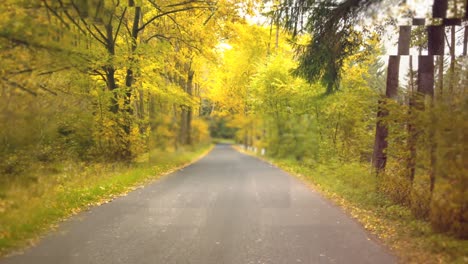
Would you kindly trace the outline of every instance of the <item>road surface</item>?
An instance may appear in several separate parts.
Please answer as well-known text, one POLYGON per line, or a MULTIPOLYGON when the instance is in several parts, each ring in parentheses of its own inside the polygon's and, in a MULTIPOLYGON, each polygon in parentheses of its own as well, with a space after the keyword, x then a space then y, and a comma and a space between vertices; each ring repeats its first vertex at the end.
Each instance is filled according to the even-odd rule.
POLYGON ((0 263, 62 264, 71 263, 82 264, 91 263, 112 264, 121 263, 150 264, 181 263, 220 264, 224 263, 241 264, 279 263, 283 264, 306 263, 395 263, 397 259, 377 242, 372 239, 360 225, 341 210, 296 179, 270 164, 240 153, 226 145, 217 145, 213 151, 201 160, 158 181, 118 199, 75 216, 61 225, 58 230, 47 236, 36 246, 22 254, 3 259, 0 263))

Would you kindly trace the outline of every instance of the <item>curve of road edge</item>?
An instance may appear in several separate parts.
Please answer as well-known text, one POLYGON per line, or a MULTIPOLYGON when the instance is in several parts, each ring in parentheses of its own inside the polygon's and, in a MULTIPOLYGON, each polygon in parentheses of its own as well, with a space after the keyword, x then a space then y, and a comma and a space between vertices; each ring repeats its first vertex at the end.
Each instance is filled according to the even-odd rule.
POLYGON ((189 263, 212 264, 231 263, 236 264, 285 263, 394 263, 398 260, 382 245, 369 237, 368 233, 356 222, 337 207, 300 181, 266 162, 236 151, 228 145, 217 145, 211 152, 200 160, 127 195, 79 214, 66 221, 55 231, 47 236, 34 247, 28 249, 22 254, 1 259, 0 264, 15 263, 54 264, 81 263, 189 263))

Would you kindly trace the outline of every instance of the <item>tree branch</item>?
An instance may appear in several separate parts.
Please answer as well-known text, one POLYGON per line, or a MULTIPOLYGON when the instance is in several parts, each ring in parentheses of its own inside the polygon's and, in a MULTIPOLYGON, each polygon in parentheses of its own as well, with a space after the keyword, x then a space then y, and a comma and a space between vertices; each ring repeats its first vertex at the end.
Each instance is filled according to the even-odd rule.
POLYGON ((155 34, 151 36, 144 41, 146 43, 150 41, 150 40, 154 38, 163 39, 167 41, 172 45, 174 44, 170 41, 173 39, 182 43, 183 43, 189 47, 195 49, 200 53, 204 52, 198 47, 193 45, 188 41, 184 40, 183 38, 175 37, 171 37, 165 36, 161 34, 155 34))
POLYGON ((125 7, 123 12, 122 13, 121 17, 120 17, 118 26, 116 30, 114 38, 114 43, 116 39, 117 39, 118 35, 119 32, 123 21, 123 19, 125 15, 127 8, 128 7, 125 7))
POLYGON ((167 5, 166 7, 175 7, 179 6, 184 5, 195 3, 206 3, 205 1, 189 0, 187 1, 174 4, 167 5))
POLYGON ((69 66, 67 66, 60 68, 56 69, 43 72, 37 74, 40 75, 46 75, 54 73, 65 70, 71 69, 73 67, 69 66))
POLYGON ((26 92, 34 96, 37 96, 37 93, 33 91, 30 90, 24 86, 16 82, 10 80, 4 77, 1 78, 1 79, 8 84, 12 86, 14 86, 20 89, 21 90, 26 92))
POLYGON ((13 72, 9 72, 6 74, 14 75, 26 73, 29 73, 33 71, 33 69, 32 68, 28 68, 26 69, 25 69, 13 72))
MULTIPOLYGON (((71 3, 73 7, 78 14, 80 19, 87 29, 90 34, 96 39, 99 40, 98 36, 95 35, 90 26, 82 16, 79 9, 74 2, 75 1, 71 1, 71 3)), ((102 37, 102 43, 104 43, 107 41, 106 37, 98 27, 94 24, 93 25, 93 26, 101 37, 102 37)))
MULTIPOLYGON (((182 32, 181 28, 186 32, 185 28, 184 28, 176 21, 174 17, 169 14, 167 15, 170 20, 172 20, 172 21, 177 27, 177 29, 182 36, 182 32)), ((152 2, 154 1, 150 1, 153 5, 159 12, 163 13, 163 10, 157 5, 155 5, 157 4, 152 2)))
POLYGON ((64 24, 67 29, 70 29, 70 25, 67 23, 65 21, 57 12, 48 5, 47 0, 43 0, 43 2, 45 6, 48 10, 52 12, 52 14, 56 17, 64 24))
POLYGON ((197 9, 206 9, 210 7, 204 7, 200 6, 202 7, 189 7, 167 11, 163 13, 159 14, 155 16, 150 19, 139 28, 138 31, 139 31, 143 30, 146 26, 150 24, 155 20, 159 18, 170 14, 187 11, 197 9))
MULTIPOLYGON (((92 35, 95 39, 101 43, 101 44, 106 45, 106 42, 102 40, 92 32, 93 31, 89 28, 87 23, 85 23, 85 25, 87 28, 87 30, 84 30, 79 24, 70 14, 66 9, 64 5, 62 0, 57 0, 62 8, 64 13, 67 17, 82 33, 86 35, 88 33, 92 35)), ((79 16, 82 21, 83 21, 82 17, 80 16, 79 16)))
POLYGON ((104 82, 107 83, 107 79, 105 75, 97 70, 93 70, 92 72, 101 77, 104 82))
POLYGON ((56 96, 58 95, 57 93, 51 90, 44 85, 43 84, 39 84, 39 87, 45 91, 46 91, 56 96))

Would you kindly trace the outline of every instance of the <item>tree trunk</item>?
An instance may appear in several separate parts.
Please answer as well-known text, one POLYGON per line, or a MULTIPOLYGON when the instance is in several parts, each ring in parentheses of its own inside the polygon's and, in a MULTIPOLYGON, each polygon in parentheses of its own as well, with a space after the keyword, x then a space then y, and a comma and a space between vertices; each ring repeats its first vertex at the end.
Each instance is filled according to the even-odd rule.
POLYGON ((415 173, 416 157, 416 139, 415 126, 413 118, 416 102, 415 103, 416 98, 415 94, 416 90, 414 86, 414 77, 413 68, 412 57, 410 57, 409 67, 410 69, 410 80, 411 88, 409 96, 408 108, 409 120, 407 126, 407 135, 408 133, 407 147, 409 154, 407 162, 408 174, 408 178, 412 184, 414 177, 415 173))
MULTIPOLYGON (((430 96, 430 103, 429 107, 432 108, 433 104, 434 90, 434 56, 422 56, 419 63, 421 63, 425 66, 420 66, 420 70, 419 79, 421 80, 419 85, 421 86, 420 92, 424 95, 430 96)), ((429 138, 430 150, 429 148, 430 156, 430 167, 429 171, 430 183, 430 188, 431 198, 434 188, 435 184, 436 170, 436 155, 437 143, 435 140, 435 127, 429 127, 429 138)), ((431 113, 431 123, 433 124, 436 122, 434 113, 431 113)), ((424 102, 421 102, 421 107, 424 108, 424 102)))
MULTIPOLYGON (((187 108, 186 119, 186 123, 185 125, 186 127, 185 144, 190 145, 192 144, 192 131, 191 126, 193 111, 192 106, 188 106, 187 108)), ((192 98, 193 92, 193 83, 194 71, 189 69, 187 83, 186 91, 192 98)))
MULTIPOLYGON (((418 92, 427 95, 431 98, 431 105, 432 107, 434 94, 434 56, 436 55, 443 56, 445 48, 444 44, 445 26, 428 26, 428 56, 420 56, 419 59, 418 86, 418 92)), ((435 141, 434 128, 430 127, 429 139, 430 145, 430 162, 431 166, 429 174, 430 178, 430 186, 431 200, 435 184, 436 164, 436 150, 437 146, 435 141)), ((445 19, 447 15, 448 0, 434 0, 432 13, 434 18, 441 18, 445 19)), ((432 123, 435 123, 435 117, 432 113, 432 123)))
MULTIPOLYGON (((419 63, 418 76, 418 92, 420 96, 419 100, 416 101, 417 103, 416 109, 423 112, 425 108, 424 101, 425 96, 428 96, 432 99, 434 95, 434 56, 430 55, 428 56, 419 56, 418 65, 419 63)), ((431 131, 429 136, 429 140, 431 145, 430 149, 431 155, 430 183, 430 191, 432 192, 434 185, 435 180, 433 158, 435 148, 434 143, 433 128, 427 128, 431 131)))
MULTIPOLYGON (((464 32, 463 49, 463 56, 467 56, 468 52, 468 26, 465 26, 464 32)), ((468 4, 467 5, 468 7, 468 4)))
POLYGON ((398 89, 399 69, 400 60, 400 56, 390 56, 389 58, 387 78, 386 91, 385 98, 380 99, 378 103, 377 120, 375 139, 373 158, 373 166, 377 175, 378 175, 385 169, 387 158, 386 151, 388 144, 387 140, 388 134, 388 128, 384 123, 383 119, 389 115, 388 111, 385 106, 385 99, 392 99, 396 98, 398 89))
MULTIPOLYGON (((188 103, 180 106, 181 110, 180 130, 179 133, 179 142, 183 145, 188 145, 192 144, 191 139, 191 124, 193 112, 192 106, 188 103)), ((191 64, 186 67, 187 73, 187 79, 185 80, 182 78, 179 79, 179 84, 182 88, 189 96, 191 98, 193 94, 193 79, 195 72, 191 68, 191 64)))
MULTIPOLYGON (((468 54, 468 24, 465 24, 463 42, 463 50, 462 55, 466 57, 468 54)), ((468 2, 466 2, 465 5, 464 21, 468 21, 468 2)), ((467 83, 466 78, 464 78, 464 84, 463 82, 461 91, 462 93, 466 91, 467 83)))
MULTIPOLYGON (((176 128, 177 130, 177 118, 178 114, 177 112, 177 108, 176 104, 173 104, 173 114, 172 123, 174 134, 175 135, 177 135, 176 128)), ((174 137, 174 149, 177 150, 178 150, 180 139, 178 137, 174 137)))
POLYGON ((131 105, 131 98, 133 93, 132 88, 134 81, 134 65, 136 61, 134 57, 137 46, 137 42, 139 30, 139 22, 141 18, 141 7, 139 6, 134 7, 135 11, 131 33, 131 55, 128 68, 127 68, 125 80, 126 87, 125 96, 124 103, 125 101, 125 109, 130 115, 133 113, 133 109, 131 105))
MULTIPOLYGON (((398 51, 398 55, 389 57, 386 88, 386 93, 385 95, 386 99, 395 99, 397 95, 398 91, 399 73, 400 55, 409 55, 409 46, 411 34, 411 26, 400 26, 399 30, 398 51)), ((387 138, 388 136, 388 127, 384 124, 383 119, 389 115, 388 111, 385 106, 385 99, 381 99, 378 103, 377 120, 374 146, 373 161, 373 166, 377 176, 385 169, 387 160, 386 150, 388 146, 387 138)))
POLYGON ((449 85, 449 94, 452 94, 455 80, 455 65, 456 61, 455 52, 456 41, 455 36, 456 38, 455 26, 451 26, 451 34, 450 53, 450 65, 449 70, 450 74, 449 85))
POLYGON ((443 92, 444 84, 444 57, 443 55, 439 55, 437 59, 436 64, 438 67, 438 71, 437 69, 438 75, 438 77, 436 86, 437 96, 442 97, 444 90, 443 92))
POLYGON ((107 66, 104 67, 105 69, 107 85, 108 90, 112 92, 112 96, 111 100, 110 111, 115 114, 119 111, 118 100, 118 95, 115 91, 117 87, 117 84, 115 78, 115 69, 112 61, 115 54, 115 43, 113 37, 113 27, 111 23, 105 26, 107 40, 106 44, 106 48, 109 55, 111 57, 110 62, 107 66))

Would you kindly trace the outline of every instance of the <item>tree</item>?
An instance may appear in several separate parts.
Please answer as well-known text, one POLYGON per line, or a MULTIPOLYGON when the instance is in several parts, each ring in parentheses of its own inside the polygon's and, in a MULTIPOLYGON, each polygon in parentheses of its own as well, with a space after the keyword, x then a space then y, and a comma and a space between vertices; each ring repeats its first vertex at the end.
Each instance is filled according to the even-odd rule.
MULTIPOLYGON (((231 19, 238 19, 237 8, 226 1, 211 2, 207 1, 98 1, 64 0, 58 1, 38 0, 29 2, 9 0, 1 7, 6 20, 0 28, 0 36, 2 43, 2 69, 7 73, 0 81, 2 85, 15 92, 19 90, 34 97, 42 97, 43 92, 61 98, 66 93, 79 94, 91 105, 87 108, 93 116, 87 126, 91 133, 89 137, 92 147, 87 147, 89 153, 107 159, 128 161, 145 150, 150 137, 158 138, 158 133, 150 134, 158 130, 164 135, 158 142, 165 146, 164 140, 171 140, 178 134, 182 122, 189 131, 193 119, 198 129, 203 127, 197 117, 192 114, 198 106, 197 100, 202 80, 194 74, 205 66, 197 62, 203 56, 209 57, 221 34, 219 25, 231 19), (180 67, 165 68, 165 63, 169 60, 181 61, 180 67), (182 107, 187 110, 173 109, 172 104, 182 107), (177 81, 167 79, 169 75, 177 77, 177 81), (183 52, 175 52, 176 44, 183 52), (167 118, 173 114, 173 122, 167 118), (184 94, 178 92, 182 88, 184 94)), ((193 140, 188 131, 182 140, 188 144, 193 140)), ((68 122, 62 131, 76 131, 68 122)), ((66 133, 68 139, 74 133, 66 133)), ((47 102, 53 103, 52 97, 47 102)))
POLYGON ((251 94, 249 90, 250 79, 256 74, 257 64, 267 57, 269 39, 268 30, 259 26, 249 25, 242 23, 233 23, 228 25, 234 33, 218 51, 222 53, 219 65, 214 71, 210 71, 211 76, 217 77, 210 83, 211 88, 207 96, 212 101, 214 110, 211 115, 228 118, 228 125, 238 127, 237 134, 239 141, 243 142, 245 146, 251 145, 253 138, 252 128, 254 124, 249 98, 251 94))
POLYGON ((360 20, 360 13, 364 12, 370 5, 381 1, 361 0, 347 0, 338 2, 333 0, 318 1, 314 0, 287 0, 275 7, 274 15, 279 23, 281 23, 296 36, 303 33, 308 33, 311 37, 311 41, 305 45, 297 45, 296 49, 299 55, 299 64, 295 71, 296 74, 303 77, 310 82, 321 80, 327 88, 325 93, 331 93, 338 89, 338 85, 344 60, 358 50, 361 44, 360 39, 360 33, 354 27, 355 23, 360 20))

